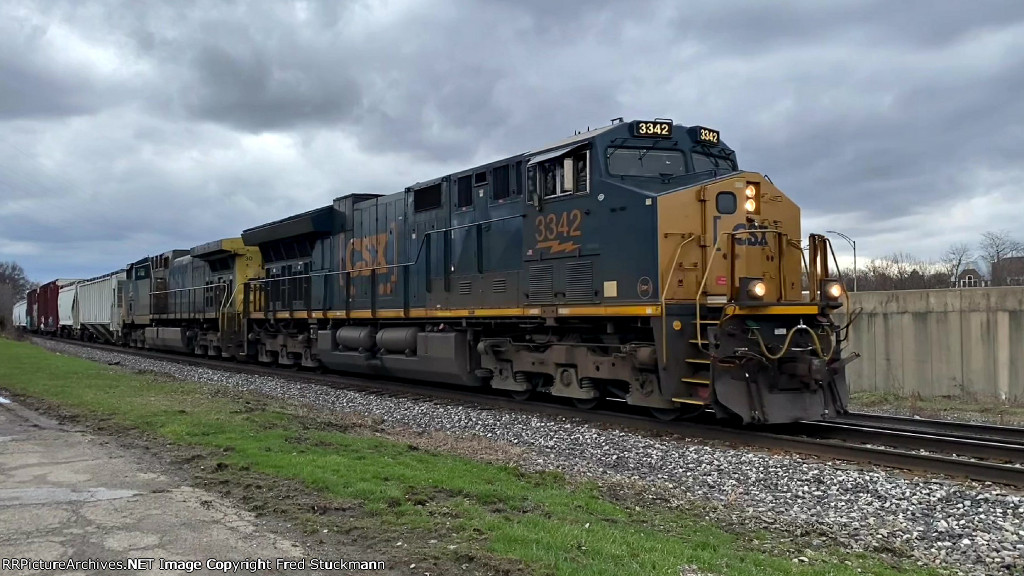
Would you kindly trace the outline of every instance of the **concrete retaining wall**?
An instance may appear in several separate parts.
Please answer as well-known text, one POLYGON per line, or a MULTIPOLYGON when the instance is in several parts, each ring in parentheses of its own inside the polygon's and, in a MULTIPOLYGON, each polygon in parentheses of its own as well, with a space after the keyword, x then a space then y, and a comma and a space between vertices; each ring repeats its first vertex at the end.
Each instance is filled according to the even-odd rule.
POLYGON ((958 289, 851 293, 851 309, 862 308, 862 312, 851 329, 844 351, 859 351, 863 357, 847 366, 850 383, 853 391, 892 392, 903 395, 917 393, 923 397, 972 395, 981 398, 994 398, 1019 402, 1024 400, 1024 287, 958 289))

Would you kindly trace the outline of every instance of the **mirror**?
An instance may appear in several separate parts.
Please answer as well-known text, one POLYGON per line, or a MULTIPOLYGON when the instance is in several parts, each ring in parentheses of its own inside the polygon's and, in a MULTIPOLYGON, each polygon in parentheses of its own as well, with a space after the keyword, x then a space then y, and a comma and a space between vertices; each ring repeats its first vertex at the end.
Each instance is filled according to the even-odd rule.
POLYGON ((568 157, 563 160, 563 168, 562 172, 563 176, 563 193, 572 193, 574 190, 574 163, 572 157, 568 157))
POLYGON ((539 199, 537 183, 537 170, 535 165, 529 165, 527 171, 527 203, 532 205, 539 206, 539 199))

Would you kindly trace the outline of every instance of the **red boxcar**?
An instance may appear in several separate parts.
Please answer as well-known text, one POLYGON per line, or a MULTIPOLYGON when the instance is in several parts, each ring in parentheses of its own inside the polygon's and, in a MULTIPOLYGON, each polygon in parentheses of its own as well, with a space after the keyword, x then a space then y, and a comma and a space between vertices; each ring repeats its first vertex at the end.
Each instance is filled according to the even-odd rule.
POLYGON ((55 280, 42 285, 38 288, 37 303, 38 330, 44 333, 48 333, 55 332, 59 325, 59 318, 58 301, 61 284, 61 280, 55 280))
POLYGON ((38 298, 37 300, 38 289, 32 289, 27 294, 26 323, 26 330, 34 332, 38 331, 38 314, 37 310, 38 306, 38 298))

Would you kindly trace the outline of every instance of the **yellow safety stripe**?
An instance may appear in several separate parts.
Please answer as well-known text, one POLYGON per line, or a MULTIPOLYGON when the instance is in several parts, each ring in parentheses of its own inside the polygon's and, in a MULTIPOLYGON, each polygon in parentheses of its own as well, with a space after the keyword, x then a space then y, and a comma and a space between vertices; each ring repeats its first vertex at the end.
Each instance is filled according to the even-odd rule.
POLYGON ((779 315, 802 314, 818 314, 820 309, 817 305, 801 305, 799 306, 774 306, 752 307, 740 308, 731 305, 727 313, 737 315, 779 315))
MULTIPOLYGON (((657 305, 647 306, 624 305, 620 306, 563 306, 516 308, 474 309, 429 309, 423 308, 411 309, 407 315, 402 309, 354 310, 347 314, 343 311, 282 311, 269 313, 270 317, 277 319, 338 318, 367 319, 412 318, 454 318, 471 317, 480 318, 495 317, 555 315, 560 316, 653 316, 660 315, 661 307, 657 305)), ((252 313, 258 317, 263 313, 252 313)))
MULTIPOLYGON (((336 310, 328 311, 281 311, 268 313, 270 317, 277 319, 389 319, 416 318, 451 318, 474 317, 478 318, 522 316, 543 316, 550 315, 563 317, 584 316, 657 316, 661 314, 661 305, 620 305, 616 306, 562 306, 515 308, 475 309, 429 309, 423 308, 411 309, 407 315, 402 309, 354 310, 348 313, 336 310)), ((817 314, 820 310, 816 305, 748 307, 742 309, 734 305, 729 308, 729 315, 768 315, 817 314)), ((199 314, 195 315, 181 314, 179 315, 153 315, 155 319, 217 318, 218 314, 199 314)), ((252 316, 260 317, 265 313, 253 312, 252 316)), ((703 321, 711 324, 715 321, 703 321)))
MULTIPOLYGON (((319 318, 338 319, 348 318, 355 319, 434 318, 537 316, 553 315, 566 317, 573 316, 657 316, 661 314, 661 305, 619 305, 617 306, 562 306, 515 308, 473 309, 429 309, 423 308, 411 309, 407 315, 402 309, 354 310, 347 314, 343 311, 283 311, 270 313, 271 317, 279 319, 315 319, 319 318)), ((802 305, 800 306, 774 306, 739 308, 735 306, 730 307, 729 313, 737 315, 757 315, 818 314, 819 308, 814 305, 802 305)), ((261 312, 253 315, 260 316, 261 312)))

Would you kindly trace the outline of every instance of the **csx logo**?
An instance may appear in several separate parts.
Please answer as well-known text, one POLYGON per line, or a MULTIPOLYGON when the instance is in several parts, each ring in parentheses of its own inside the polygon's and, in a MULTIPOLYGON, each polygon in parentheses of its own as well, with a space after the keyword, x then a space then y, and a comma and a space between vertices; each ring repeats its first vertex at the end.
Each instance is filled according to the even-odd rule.
MULTIPOLYGON (((769 246, 767 236, 767 232, 756 232, 760 229, 755 222, 748 227, 746 223, 742 222, 735 225, 732 231, 732 235, 735 246, 740 246, 765 247, 769 246), (742 233, 747 230, 751 231, 747 233, 742 233)), ((721 216, 715 216, 713 221, 715 238, 718 238, 721 216)), ((721 239, 719 247, 717 251, 722 251, 722 247, 725 243, 725 239, 721 239)))
POLYGON ((749 227, 744 223, 740 223, 733 227, 733 233, 749 230, 751 232, 734 235, 734 242, 736 246, 761 246, 768 247, 767 232, 755 232, 758 228, 756 224, 749 227))
POLYGON ((359 238, 352 238, 348 243, 346 254, 346 260, 350 266, 350 277, 354 279, 360 277, 370 277, 375 268, 379 280, 377 289, 379 294, 388 295, 394 292, 398 279, 397 268, 385 268, 389 266, 388 257, 388 247, 394 228, 392 227, 391 231, 371 236, 359 238))

